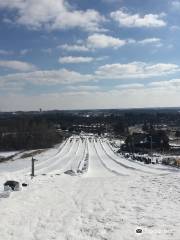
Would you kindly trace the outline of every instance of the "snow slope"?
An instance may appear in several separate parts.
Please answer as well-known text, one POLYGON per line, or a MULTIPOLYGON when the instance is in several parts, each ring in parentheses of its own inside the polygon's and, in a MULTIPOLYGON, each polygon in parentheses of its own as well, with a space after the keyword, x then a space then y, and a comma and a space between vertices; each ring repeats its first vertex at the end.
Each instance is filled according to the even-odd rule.
MULTIPOLYGON (((118 164, 125 167, 126 168, 128 168, 132 170, 140 171, 148 173, 152 173, 163 174, 163 170, 155 167, 151 167, 151 165, 139 164, 133 161, 131 161, 114 153, 109 144, 110 143, 100 141, 101 143, 101 145, 104 151, 109 158, 118 164)), ((172 169, 168 168, 170 169, 165 168, 167 169, 165 170, 172 171, 172 169)))
POLYGON ((158 169, 144 165, 137 164, 122 158, 114 153, 106 140, 85 136, 81 137, 75 136, 53 149, 50 149, 36 156, 36 177, 32 179, 29 177, 31 158, 21 159, 0 164, 0 197, 3 190, 3 181, 12 179, 28 183, 28 187, 24 188, 18 192, 11 192, 9 198, 0 198, 0 239, 5 240, 17 240, 21 239, 30 240, 48 240, 52 239, 59 240, 114 240, 119 239, 125 240, 138 239, 149 240, 153 239, 162 240, 179 240, 180 234, 180 216, 179 211, 180 199, 179 201, 180 188, 179 184, 180 176, 179 171, 174 172, 170 169, 158 169), (67 170, 81 171, 85 165, 85 170, 76 176, 72 176, 62 173, 67 170), (142 229, 142 233, 136 233, 137 228, 142 229))
POLYGON ((96 151, 96 149, 94 145, 94 141, 92 139, 91 142, 88 140, 88 144, 89 158, 89 166, 88 171, 86 175, 86 177, 110 177, 115 175, 110 171, 103 165, 99 156, 96 151))
POLYGON ((0 157, 9 157, 14 155, 18 153, 18 151, 8 151, 4 152, 0 151, 0 157))

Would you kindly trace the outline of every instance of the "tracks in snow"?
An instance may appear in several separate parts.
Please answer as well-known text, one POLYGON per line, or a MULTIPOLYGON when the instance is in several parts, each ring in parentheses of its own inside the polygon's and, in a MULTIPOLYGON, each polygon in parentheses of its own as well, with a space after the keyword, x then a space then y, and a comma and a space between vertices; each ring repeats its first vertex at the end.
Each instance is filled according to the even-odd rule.
MULTIPOLYGON (((110 146, 108 142, 100 138, 84 136, 83 137, 77 136, 73 136, 68 139, 60 145, 53 155, 52 154, 53 151, 50 150, 43 154, 37 156, 38 161, 35 166, 35 171, 36 175, 54 174, 57 175, 64 173, 66 171, 70 170, 76 175, 87 177, 104 177, 125 176, 130 175, 137 174, 137 172, 141 172, 145 174, 149 173, 152 174, 166 174, 171 172, 167 171, 146 166, 147 165, 140 165, 115 154, 110 146)), ((21 175, 30 174, 30 161, 29 163, 29 167, 27 167, 18 171, 16 167, 14 173, 21 174, 21 175)), ((16 164, 15 160, 12 164, 16 164)))

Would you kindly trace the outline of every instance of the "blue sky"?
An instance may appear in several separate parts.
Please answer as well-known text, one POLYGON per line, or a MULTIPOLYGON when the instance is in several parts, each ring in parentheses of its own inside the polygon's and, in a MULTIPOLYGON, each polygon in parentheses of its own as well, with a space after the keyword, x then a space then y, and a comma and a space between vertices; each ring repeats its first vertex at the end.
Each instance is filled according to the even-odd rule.
POLYGON ((180 106, 180 61, 179 57, 180 45, 180 0, 174 0, 98 0, 68 0, 5 0, 0 0, 0 111, 19 110, 56 109, 116 108, 147 107, 161 107, 180 106))

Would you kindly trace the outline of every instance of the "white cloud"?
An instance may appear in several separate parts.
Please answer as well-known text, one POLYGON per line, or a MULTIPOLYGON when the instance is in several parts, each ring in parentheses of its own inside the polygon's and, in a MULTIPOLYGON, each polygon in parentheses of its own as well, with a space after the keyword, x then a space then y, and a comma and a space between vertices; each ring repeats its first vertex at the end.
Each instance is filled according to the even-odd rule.
POLYGON ((165 89, 174 88, 180 88, 180 79, 172 79, 172 80, 153 82, 152 82, 149 84, 148 85, 149 87, 158 88, 167 88, 165 89))
POLYGON ((122 64, 119 63, 115 64, 107 64, 98 68, 96 72, 97 77, 101 79, 128 79, 139 78, 143 79, 144 78, 148 78, 152 77, 159 76, 176 73, 180 71, 180 67, 178 65, 174 64, 159 63, 157 64, 149 64, 142 62, 130 62, 132 63, 122 64))
POLYGON ((7 92, 11 92, 11 93, 13 92, 22 91, 25 85, 23 82, 18 82, 20 83, 14 82, 9 82, 1 81, 0 84, 0 89, 1 93, 3 91, 4 93, 4 90, 7 94, 7 92))
POLYGON ((118 48, 126 44, 126 41, 124 40, 103 34, 92 34, 94 35, 90 35, 87 40, 87 46, 90 48, 107 48, 111 47, 114 48, 118 48))
POLYGON ((45 28, 49 30, 74 28, 78 27, 83 29, 87 31, 94 31, 103 30, 100 26, 103 21, 104 23, 105 18, 99 14, 96 10, 89 9, 85 11, 72 9, 72 7, 68 4, 66 0, 37 0, 39 1, 31 0, 0 0, 0 8, 6 8, 10 10, 15 10, 16 16, 14 20, 17 23, 34 29, 45 28))
POLYGON ((116 89, 121 90, 131 90, 142 89, 148 91, 152 91, 152 89, 161 91, 163 89, 169 91, 167 90, 173 89, 177 91, 179 91, 180 89, 180 79, 173 79, 169 80, 156 81, 148 83, 146 85, 139 83, 133 83, 117 85, 115 87, 115 91, 116 89))
POLYGON ((148 38, 138 41, 138 43, 143 45, 150 44, 159 44, 161 41, 161 39, 157 38, 148 38))
POLYGON ((128 89, 114 89, 106 91, 75 91, 60 93, 52 93, 33 95, 34 96, 19 94, 10 94, 5 97, 0 95, 0 106, 1 110, 9 111, 20 110, 38 110, 39 108, 46 109, 88 109, 119 108, 158 107, 167 107, 178 106, 180 100, 179 87, 177 91, 176 88, 170 88, 150 88, 128 89))
POLYGON ((86 74, 81 74, 77 72, 73 71, 70 71, 66 69, 60 69, 58 70, 36 71, 27 73, 23 73, 9 74, 5 76, 1 76, 0 78, 0 82, 8 83, 15 82, 18 84, 24 82, 22 83, 27 83, 27 82, 38 85, 47 85, 66 84, 71 84, 81 82, 87 82, 92 80, 93 78, 93 76, 86 74))
POLYGON ((65 57, 60 57, 59 59, 59 63, 68 63, 66 64, 71 63, 76 63, 74 64, 79 63, 88 63, 93 61, 95 59, 91 57, 83 57, 81 56, 77 57, 71 56, 67 56, 65 57))
POLYGON ((139 14, 134 14, 128 13, 121 9, 120 10, 112 12, 111 13, 110 15, 112 19, 118 22, 120 26, 127 27, 145 27, 150 28, 148 27, 153 27, 157 28, 158 27, 162 27, 166 26, 166 22, 163 20, 164 14, 147 14, 142 16, 139 14))
POLYGON ((141 40, 129 39, 127 41, 128 44, 136 44, 144 46, 147 45, 151 45, 157 47, 162 47, 163 45, 163 44, 160 38, 155 38, 156 37, 152 38, 146 38, 141 40))
POLYGON ((89 85, 82 85, 78 86, 69 86, 68 88, 69 90, 78 91, 95 91, 100 89, 100 87, 99 86, 89 85))
POLYGON ((180 8, 180 1, 176 0, 174 1, 171 2, 171 3, 173 10, 179 10, 180 8))
POLYGON ((26 55, 32 51, 31 49, 22 49, 21 51, 20 49, 20 54, 21 56, 25 56, 26 55))
POLYGON ((76 45, 78 44, 73 45, 63 44, 64 45, 60 45, 57 47, 67 51, 72 51, 76 52, 74 51, 81 52, 85 52, 89 51, 88 47, 87 47, 83 45, 76 45))
POLYGON ((1 110, 35 110, 39 108, 48 109, 69 109, 116 108, 149 107, 166 107, 177 106, 180 100, 179 90, 180 92, 180 79, 175 79, 163 81, 152 82, 145 85, 138 83, 118 85, 111 89, 104 91, 100 86, 94 85, 81 85, 67 86, 67 91, 42 94, 32 95, 27 95, 17 92, 22 90, 26 82, 37 84, 74 84, 82 82, 88 82, 94 79, 92 75, 83 75, 76 72, 65 70, 67 69, 61 69, 56 71, 38 71, 31 73, 21 73, 8 75, 4 77, 0 77, 0 87, 1 91, 5 91, 6 96, 0 95, 0 106, 1 110))
POLYGON ((98 48, 115 48, 115 49, 123 46, 128 43, 126 40, 124 40, 107 35, 98 33, 94 33, 96 34, 89 35, 87 39, 84 41, 80 40, 75 44, 70 45, 68 44, 59 45, 58 48, 60 48, 64 50, 69 51, 85 52, 98 48))
POLYGON ((64 64, 70 64, 85 63, 89 63, 95 61, 103 61, 107 59, 108 57, 109 56, 96 57, 98 58, 90 57, 74 56, 66 56, 64 57, 60 57, 59 59, 59 63, 64 64))
POLYGON ((36 66, 35 66, 32 64, 26 62, 18 61, 0 61, 0 67, 7 69, 10 69, 24 72, 31 71, 32 71, 36 70, 36 66))
POLYGON ((158 47, 162 46, 161 39, 159 38, 148 38, 140 40, 130 39, 124 40, 107 35, 103 34, 96 33, 96 34, 89 35, 87 39, 84 41, 77 41, 77 43, 75 44, 69 45, 71 44, 65 44, 57 46, 57 48, 59 48, 69 52, 85 52, 93 50, 99 48, 112 48, 116 49, 125 45, 130 44, 135 44, 144 45, 151 44, 157 47, 158 47))
POLYGON ((154 89, 159 90, 165 89, 164 90, 176 89, 174 90, 179 91, 180 89, 180 79, 170 79, 172 80, 167 80, 157 81, 151 82, 145 85, 143 84, 138 83, 126 84, 117 85, 116 88, 117 89, 121 90, 126 89, 130 90, 131 89, 141 89, 139 88, 146 90, 150 90, 154 89))
POLYGON ((144 86, 144 84, 136 83, 132 84, 125 84, 117 85, 116 88, 119 89, 137 89, 145 87, 144 86))
POLYGON ((9 51, 1 49, 0 50, 0 55, 8 56, 9 55, 13 55, 15 53, 13 51, 9 51))
MULTIPOLYGON (((116 80, 129 79, 142 79, 165 75, 175 73, 179 71, 179 66, 172 64, 161 64, 163 63, 155 64, 150 64, 139 62, 132 62, 134 63, 104 65, 98 68, 96 72, 92 74, 82 74, 78 72, 68 70, 64 68, 57 70, 35 71, 24 73, 9 74, 4 76, 0 76, 0 83, 5 85, 10 84, 16 84, 16 88, 20 83, 20 85, 24 84, 29 83, 36 85, 47 85, 51 86, 56 85, 72 85, 78 83, 96 82, 104 79, 105 80, 118 79, 116 80)), ((119 89, 132 88, 130 89, 136 88, 140 88, 144 85, 137 83, 133 84, 128 84, 118 85, 119 89)), ((167 82, 173 84, 179 84, 174 79, 173 82, 167 82)), ((83 90, 88 90, 87 86, 83 86, 83 90)), ((166 83, 160 82, 159 84, 164 84, 166 83)), ((94 88, 94 86, 88 86, 90 87, 94 88)), ((157 83, 152 84, 157 85, 157 83)))

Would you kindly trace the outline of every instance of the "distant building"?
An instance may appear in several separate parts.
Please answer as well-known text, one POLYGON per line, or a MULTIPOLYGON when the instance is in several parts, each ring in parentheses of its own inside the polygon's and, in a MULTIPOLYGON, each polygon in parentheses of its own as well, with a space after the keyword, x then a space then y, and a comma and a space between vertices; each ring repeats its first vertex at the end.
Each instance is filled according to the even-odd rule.
POLYGON ((147 152, 153 150, 157 150, 164 151, 169 150, 169 139, 165 132, 161 131, 153 131, 151 134, 147 133, 134 133, 130 135, 126 138, 125 143, 126 144, 122 145, 122 150, 126 150, 130 152, 147 152))

